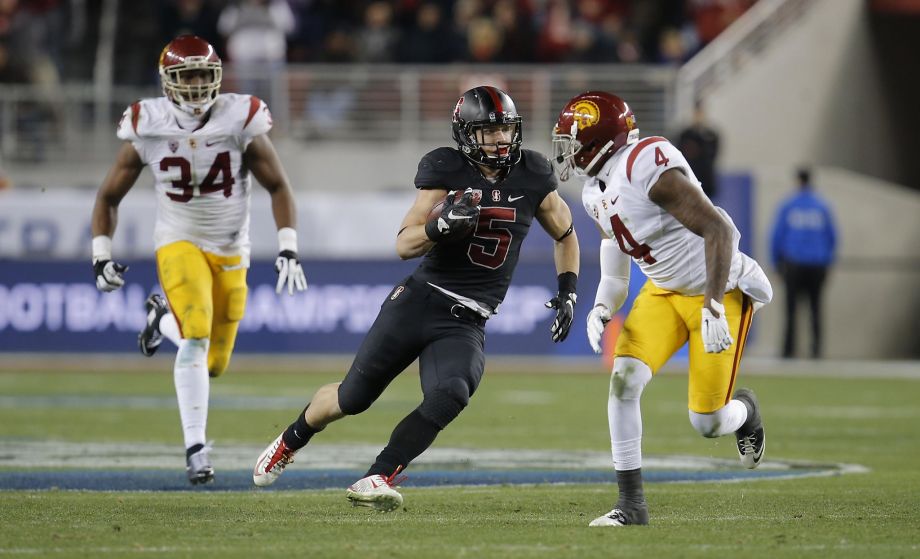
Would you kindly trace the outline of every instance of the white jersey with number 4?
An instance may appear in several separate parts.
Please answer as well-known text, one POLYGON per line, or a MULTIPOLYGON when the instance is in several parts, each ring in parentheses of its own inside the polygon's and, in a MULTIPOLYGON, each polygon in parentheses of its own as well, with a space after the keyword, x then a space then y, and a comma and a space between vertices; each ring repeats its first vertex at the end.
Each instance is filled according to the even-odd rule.
MULTIPOLYGON (((646 276, 658 287, 690 296, 702 295, 705 291, 706 272, 704 239, 684 227, 679 221, 649 198, 649 192, 666 170, 679 169, 697 189, 702 187, 681 152, 663 137, 648 137, 622 149, 606 163, 598 174, 585 182, 583 190, 583 205, 609 238, 615 239, 621 250, 631 256, 646 276)), ((741 234, 727 213, 717 208, 733 229, 731 270, 725 290, 729 291, 741 285, 743 291, 759 302, 766 303, 772 298, 772 290, 758 263, 737 250, 741 234)))
POLYGON ((242 266, 248 266, 250 245, 249 226, 251 178, 242 161, 243 154, 254 137, 268 132, 272 125, 271 115, 265 103, 253 96, 221 93, 211 109, 209 119, 199 127, 182 128, 170 101, 165 97, 141 100, 128 107, 119 124, 117 134, 120 139, 131 142, 144 164, 149 166, 155 178, 157 213, 154 238, 156 248, 178 241, 189 241, 205 251, 225 256, 242 255, 242 266))

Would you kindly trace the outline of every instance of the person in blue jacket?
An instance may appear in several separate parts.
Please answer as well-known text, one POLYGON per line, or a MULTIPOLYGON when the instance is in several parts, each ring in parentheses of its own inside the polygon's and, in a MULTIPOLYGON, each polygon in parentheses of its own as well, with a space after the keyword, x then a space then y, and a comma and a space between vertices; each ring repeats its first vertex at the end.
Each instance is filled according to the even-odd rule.
POLYGON ((813 190, 809 169, 801 168, 797 173, 799 185, 797 192, 786 199, 780 206, 773 226, 771 242, 771 261, 783 277, 786 291, 786 316, 783 357, 790 358, 795 355, 795 333, 797 301, 802 294, 807 295, 810 304, 812 332, 811 358, 821 357, 821 295, 829 269, 834 261, 837 235, 831 208, 825 200, 813 190))

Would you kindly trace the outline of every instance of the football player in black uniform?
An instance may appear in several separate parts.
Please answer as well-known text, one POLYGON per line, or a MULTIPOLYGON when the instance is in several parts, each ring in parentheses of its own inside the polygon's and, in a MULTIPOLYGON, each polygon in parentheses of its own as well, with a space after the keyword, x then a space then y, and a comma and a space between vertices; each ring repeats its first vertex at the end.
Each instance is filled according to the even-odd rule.
POLYGON ((550 330, 554 342, 566 339, 574 313, 579 252, 570 209, 556 191, 557 182, 550 162, 542 154, 521 148, 523 122, 510 96, 495 87, 480 86, 463 93, 453 112, 453 135, 458 149, 441 147, 422 157, 415 180, 418 193, 397 234, 397 252, 402 259, 424 257, 417 269, 390 292, 343 381, 322 386, 293 424, 273 441, 259 457, 253 473, 254 483, 260 487, 273 483, 311 437, 332 421, 367 410, 394 378, 418 357, 424 401, 395 427, 389 442, 366 474, 346 491, 352 503, 390 512, 402 504, 402 497, 395 489, 395 475, 430 446, 440 431, 459 415, 478 386, 484 369, 484 327, 489 317, 496 312, 509 287, 523 240, 535 218, 553 239, 559 293, 546 305, 557 311, 550 330))

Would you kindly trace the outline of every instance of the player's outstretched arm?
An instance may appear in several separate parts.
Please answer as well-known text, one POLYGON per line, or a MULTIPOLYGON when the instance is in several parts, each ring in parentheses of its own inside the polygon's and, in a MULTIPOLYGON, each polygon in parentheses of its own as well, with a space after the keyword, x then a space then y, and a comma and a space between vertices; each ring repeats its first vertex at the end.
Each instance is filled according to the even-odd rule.
POLYGON ((297 254, 296 209, 292 188, 271 141, 264 133, 253 138, 243 155, 244 162, 257 180, 270 193, 273 216, 278 230, 279 254, 274 265, 278 276, 276 293, 280 293, 286 286, 289 296, 295 291, 304 291, 307 287, 306 279, 297 254))
POLYGON ((93 209, 91 226, 93 238, 92 245, 92 258, 97 288, 102 291, 113 291, 124 285, 123 273, 127 271, 127 267, 112 260, 111 248, 113 235, 117 224, 117 210, 121 200, 133 186, 143 168, 143 162, 131 142, 124 142, 118 152, 114 163, 110 169, 98 191, 93 209))
POLYGON ((424 255, 436 244, 427 234, 425 230, 425 225, 429 211, 439 202, 443 200, 447 194, 447 189, 420 189, 415 200, 402 221, 397 235, 396 250, 400 258, 405 260, 424 255))
POLYGON ((574 308, 577 298, 577 278, 580 262, 580 254, 577 236, 574 230, 571 212, 568 206, 555 190, 546 196, 537 210, 536 217, 543 228, 554 240, 554 260, 557 272, 558 294, 545 305, 556 310, 556 316, 551 328, 553 342, 563 342, 567 336, 574 317, 574 308))

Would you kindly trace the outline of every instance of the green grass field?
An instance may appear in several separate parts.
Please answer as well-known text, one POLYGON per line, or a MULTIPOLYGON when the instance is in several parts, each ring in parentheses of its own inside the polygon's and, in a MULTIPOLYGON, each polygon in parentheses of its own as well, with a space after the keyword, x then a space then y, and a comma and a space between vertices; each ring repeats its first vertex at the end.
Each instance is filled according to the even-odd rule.
MULTIPOLYGON (((805 371, 784 376, 748 376, 739 382, 759 392, 767 431, 767 458, 862 464, 870 473, 811 478, 720 483, 651 483, 645 486, 653 525, 627 529, 589 529, 586 523, 612 506, 616 487, 602 484, 414 488, 407 483, 404 508, 387 516, 348 506, 343 490, 203 492, 0 491, 0 557, 126 557, 130 556, 211 557, 291 556, 296 557, 704 557, 738 553, 753 557, 919 557, 920 549, 920 447, 918 433, 920 380, 816 377, 805 371)), ((122 407, 97 403, 154 397, 165 403, 174 394, 169 370, 125 373, 0 372, 0 449, 2 470, 29 470, 29 456, 17 454, 17 441, 116 442, 129 449, 149 443, 172 443, 181 457, 181 437, 175 405, 122 407)), ((608 451, 605 374, 487 374, 469 408, 439 437, 435 447, 608 451)), ((277 374, 234 370, 212 383, 212 398, 264 401, 267 408, 212 409, 208 433, 219 445, 249 445, 255 455, 300 411, 296 405, 321 384, 340 378, 341 374, 277 374)), ((643 397, 644 455, 692 455, 734 458, 733 437, 707 441, 696 434, 687 422, 685 376, 664 374, 650 384, 643 397)), ((406 372, 367 413, 335 424, 315 439, 319 443, 385 443, 394 424, 419 403, 417 375, 406 372)))

